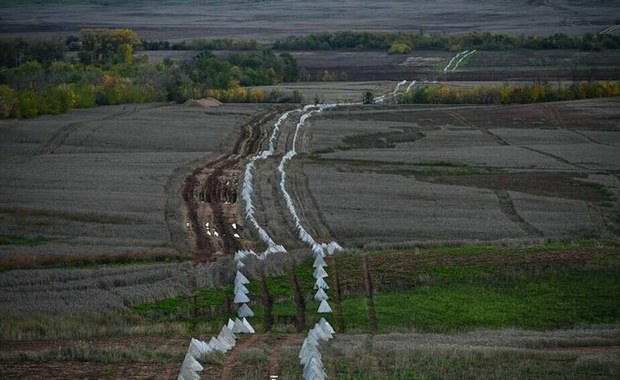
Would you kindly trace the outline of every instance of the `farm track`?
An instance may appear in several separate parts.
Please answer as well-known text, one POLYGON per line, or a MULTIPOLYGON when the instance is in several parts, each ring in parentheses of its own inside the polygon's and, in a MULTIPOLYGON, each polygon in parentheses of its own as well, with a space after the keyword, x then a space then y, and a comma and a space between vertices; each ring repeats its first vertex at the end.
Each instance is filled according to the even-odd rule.
MULTIPOLYGON (((88 122, 100 122, 117 119, 127 115, 129 115, 136 111, 136 107, 124 106, 122 110, 100 118, 96 120, 81 121, 69 124, 62 127, 57 130, 49 137, 47 141, 40 146, 40 147, 33 151, 33 155, 53 154, 55 150, 61 147, 70 136, 73 133, 79 129, 86 126, 88 122)), ((84 143, 90 137, 88 136, 80 143, 84 143)), ((160 107, 160 105, 156 105, 148 108, 155 108, 160 107)))
MULTIPOLYGON (((268 175, 259 175, 255 177, 256 200, 261 207, 257 207, 256 216, 259 223, 269 234, 274 240, 286 246, 297 246, 297 238, 292 229, 289 227, 290 223, 288 215, 285 210, 285 205, 280 196, 278 186, 278 182, 268 175)), ((259 165, 256 173, 275 173, 277 170, 277 160, 282 156, 276 155, 274 159, 269 159, 259 165)))
POLYGON ((194 258, 198 261, 207 261, 214 260, 216 256, 231 254, 241 248, 243 242, 233 235, 238 232, 231 225, 238 223, 238 219, 236 203, 238 199, 238 191, 242 168, 247 157, 258 152, 268 137, 263 125, 280 113, 280 109, 276 108, 259 112, 240 128, 240 134, 234 144, 231 152, 193 170, 183 183, 181 191, 187 214, 188 232, 194 242, 196 253, 194 258))
POLYGON ((510 196, 508 192, 503 190, 496 190, 494 192, 497 197, 499 201, 499 205, 501 210, 504 214, 509 219, 519 226, 524 232, 533 237, 544 237, 544 233, 537 229, 522 218, 518 213, 510 196))

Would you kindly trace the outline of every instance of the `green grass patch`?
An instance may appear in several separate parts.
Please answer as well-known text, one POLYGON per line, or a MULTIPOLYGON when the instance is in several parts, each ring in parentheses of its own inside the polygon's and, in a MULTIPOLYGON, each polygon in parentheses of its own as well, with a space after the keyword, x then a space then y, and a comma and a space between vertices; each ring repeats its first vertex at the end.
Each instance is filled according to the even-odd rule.
MULTIPOLYGON (((375 290, 374 303, 380 332, 414 330, 426 332, 451 332, 484 329, 516 328, 541 330, 565 328, 594 324, 611 324, 620 322, 620 252, 617 243, 589 239, 571 243, 550 243, 532 247, 502 247, 475 245, 422 249, 413 251, 375 252, 367 256, 375 290)), ((230 286, 222 289, 204 289, 192 294, 132 308, 140 316, 153 321, 180 321, 209 325, 214 331, 236 313, 236 306, 232 302, 233 291, 230 286)), ((368 313, 362 284, 361 255, 351 254, 337 257, 337 263, 341 276, 343 298, 341 306, 347 332, 368 332, 368 313)), ((267 286, 275 301, 272 312, 276 324, 273 329, 290 329, 297 311, 287 275, 267 279, 267 286)), ((313 300, 312 260, 296 268, 297 279, 306 301, 306 318, 308 327, 322 316, 316 313, 319 304, 313 300)), ((261 302, 262 296, 255 280, 248 285, 255 315, 251 322, 260 332, 264 313, 261 302)), ((330 305, 334 308, 334 263, 330 257, 328 271, 330 305)), ((328 320, 335 324, 334 315, 328 315, 328 320)))

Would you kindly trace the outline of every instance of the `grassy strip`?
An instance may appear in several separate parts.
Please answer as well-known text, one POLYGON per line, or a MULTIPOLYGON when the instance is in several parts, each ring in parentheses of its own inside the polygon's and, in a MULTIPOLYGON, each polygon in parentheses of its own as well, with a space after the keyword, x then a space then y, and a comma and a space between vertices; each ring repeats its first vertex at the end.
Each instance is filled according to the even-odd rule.
POLYGON ((557 101, 563 101, 612 97, 620 96, 620 81, 591 81, 576 83, 565 86, 558 86, 547 83, 535 83, 523 85, 511 85, 505 84, 501 86, 491 85, 485 85, 467 88, 446 85, 442 84, 418 87, 413 88, 398 97, 398 102, 402 104, 488 104, 492 105, 523 104, 557 101))
MULTIPOLYGON (((619 250, 617 245, 599 246, 599 242, 586 240, 575 244, 550 244, 527 248, 501 248, 490 246, 470 246, 437 248, 418 251, 378 252, 368 256, 369 266, 377 291, 374 296, 379 331, 408 330, 412 329, 428 332, 450 332, 477 329, 498 329, 505 328, 544 329, 569 328, 585 324, 620 323, 620 279, 619 250)), ((194 325, 206 324, 215 330, 234 313, 235 307, 231 304, 232 288, 207 289, 189 296, 171 298, 157 303, 136 306, 132 310, 147 320, 160 321, 183 321, 194 325)), ((342 308, 347 331, 367 332, 368 326, 366 305, 361 284, 360 255, 350 255, 338 259, 342 274, 343 296, 342 308)), ((268 280, 268 286, 275 299, 273 312, 277 330, 291 331, 295 313, 295 307, 286 277, 275 277, 268 280)), ((309 324, 321 317, 316 312, 318 304, 311 299, 313 294, 310 262, 296 269, 301 289, 306 298, 306 317, 309 324)), ((253 304, 256 317, 252 319, 259 329, 263 311, 261 304, 253 304)), ((249 287, 251 299, 258 300, 261 293, 253 282, 249 287)))

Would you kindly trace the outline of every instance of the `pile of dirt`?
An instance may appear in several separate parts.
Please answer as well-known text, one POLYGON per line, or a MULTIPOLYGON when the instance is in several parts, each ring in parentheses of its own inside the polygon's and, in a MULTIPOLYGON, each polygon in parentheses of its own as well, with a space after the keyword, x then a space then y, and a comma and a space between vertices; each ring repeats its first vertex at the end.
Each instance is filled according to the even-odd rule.
POLYGON ((216 99, 211 97, 207 97, 209 98, 204 98, 196 100, 192 99, 187 100, 184 104, 184 106, 199 107, 203 107, 207 108, 212 107, 218 107, 222 105, 223 103, 216 99))

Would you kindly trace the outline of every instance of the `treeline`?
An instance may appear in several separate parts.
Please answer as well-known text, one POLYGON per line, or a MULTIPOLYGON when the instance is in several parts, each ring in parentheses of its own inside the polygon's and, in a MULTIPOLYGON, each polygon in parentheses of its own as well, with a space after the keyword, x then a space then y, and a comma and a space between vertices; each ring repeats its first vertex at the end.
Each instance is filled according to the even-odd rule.
POLYGON ((67 49, 66 42, 60 38, 36 39, 12 38, 0 38, 0 66, 5 67, 15 67, 30 61, 36 61, 42 63, 50 63, 57 60, 62 60, 67 49))
POLYGON ((162 40, 141 40, 140 47, 144 50, 192 50, 196 51, 211 50, 253 50, 270 49, 270 44, 260 44, 254 40, 212 39, 214 40, 200 39, 190 41, 174 42, 162 40))
POLYGON ((585 34, 581 36, 570 36, 560 33, 549 36, 534 36, 499 34, 494 34, 487 32, 475 32, 459 35, 452 34, 426 33, 422 31, 417 33, 381 33, 359 32, 323 32, 300 36, 291 36, 274 42, 271 47, 278 50, 327 50, 350 49, 367 50, 371 49, 388 50, 393 53, 407 53, 416 49, 429 49, 459 51, 467 49, 487 50, 530 49, 570 49, 593 50, 616 49, 620 48, 620 37, 612 34, 585 34))
POLYGON ((80 35, 79 41, 72 40, 79 48, 79 62, 70 62, 48 58, 31 60, 17 64, 12 60, 0 69, 0 118, 29 118, 44 114, 57 114, 73 108, 84 108, 102 105, 164 101, 183 102, 191 98, 196 99, 209 96, 228 102, 300 102, 302 97, 298 91, 290 94, 273 91, 266 94, 259 90, 246 90, 240 86, 270 85, 284 81, 295 81, 298 74, 296 60, 289 54, 276 54, 268 49, 244 54, 231 54, 227 59, 220 59, 205 51, 187 62, 177 63, 167 60, 158 64, 150 64, 145 57, 134 57, 133 50, 139 40, 134 32, 127 29, 85 29, 80 35))
POLYGON ((486 104, 490 105, 513 104, 523 104, 540 102, 561 101, 620 96, 620 81, 602 81, 600 82, 583 82, 566 85, 554 85, 547 83, 535 83, 522 85, 482 86, 469 88, 441 85, 432 85, 421 87, 415 87, 398 96, 398 103, 431 104, 486 104))

